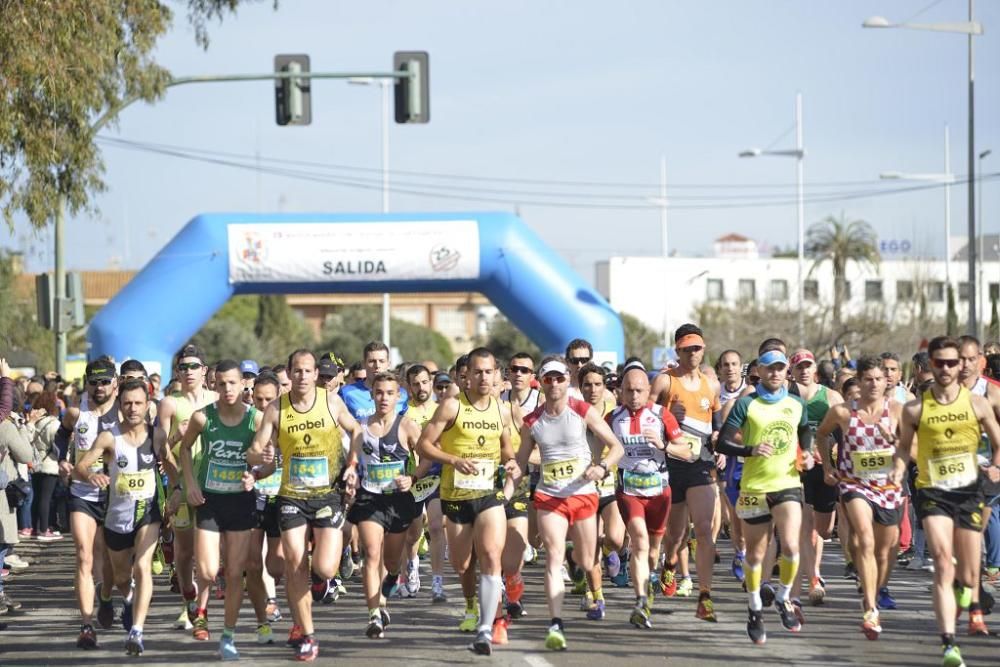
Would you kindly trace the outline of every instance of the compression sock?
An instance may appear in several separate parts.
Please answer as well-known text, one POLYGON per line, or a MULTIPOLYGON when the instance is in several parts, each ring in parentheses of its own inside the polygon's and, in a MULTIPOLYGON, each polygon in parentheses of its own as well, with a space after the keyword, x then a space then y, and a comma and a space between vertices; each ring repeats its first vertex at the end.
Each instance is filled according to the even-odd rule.
POLYGON ((492 625, 496 615, 502 591, 502 580, 500 576, 496 575, 489 575, 481 574, 479 580, 480 607, 479 630, 488 632, 492 632, 492 625))
POLYGON ((779 572, 780 584, 776 593, 777 600, 783 603, 788 599, 789 591, 794 581, 798 571, 799 555, 796 554, 791 557, 781 556, 779 563, 779 572))

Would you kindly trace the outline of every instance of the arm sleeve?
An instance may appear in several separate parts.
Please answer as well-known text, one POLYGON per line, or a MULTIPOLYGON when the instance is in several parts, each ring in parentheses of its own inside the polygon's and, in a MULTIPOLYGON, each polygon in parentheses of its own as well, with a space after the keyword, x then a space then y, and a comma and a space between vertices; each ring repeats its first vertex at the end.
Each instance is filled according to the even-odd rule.
POLYGON ((0 421, 6 420, 12 411, 13 407, 14 385, 13 381, 9 378, 0 378, 0 421))
POLYGON ((738 429, 731 422, 731 420, 727 420, 721 431, 715 446, 715 452, 728 456, 742 456, 747 457, 752 456, 753 452, 751 447, 738 444, 735 439, 738 429))
POLYGON ((723 425, 722 412, 721 408, 712 412, 712 431, 720 431, 723 425))
POLYGON ((799 447, 802 451, 811 451, 813 447, 813 430, 809 428, 808 419, 805 403, 799 399, 802 404, 802 413, 800 422, 797 429, 798 433, 799 447))
POLYGON ((68 460, 69 444, 72 431, 60 423, 60 425, 55 435, 55 444, 59 451, 59 461, 64 461, 68 460))
POLYGON ((664 425, 664 428, 668 441, 674 441, 681 437, 682 433, 680 426, 673 414, 666 409, 662 409, 660 416, 664 425))

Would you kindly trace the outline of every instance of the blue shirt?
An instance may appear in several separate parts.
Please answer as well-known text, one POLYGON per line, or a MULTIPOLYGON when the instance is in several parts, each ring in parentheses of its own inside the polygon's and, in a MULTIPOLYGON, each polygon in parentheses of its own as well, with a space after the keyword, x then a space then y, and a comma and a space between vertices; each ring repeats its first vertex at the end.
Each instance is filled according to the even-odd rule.
MULTIPOLYGON (((375 413, 375 403, 370 391, 364 381, 356 381, 341 388, 340 395, 350 413, 357 421, 362 422, 375 413)), ((408 391, 400 385, 400 395, 396 407, 396 414, 405 413, 408 407, 408 391)))

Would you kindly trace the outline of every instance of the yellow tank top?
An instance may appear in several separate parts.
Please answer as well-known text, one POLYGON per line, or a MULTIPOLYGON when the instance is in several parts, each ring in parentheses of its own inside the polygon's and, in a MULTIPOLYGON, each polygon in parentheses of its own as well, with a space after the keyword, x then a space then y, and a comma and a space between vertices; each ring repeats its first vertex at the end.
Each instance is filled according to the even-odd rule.
POLYGON ((477 468, 475 473, 468 475, 456 472, 452 465, 443 464, 440 492, 442 500, 468 500, 483 497, 496 492, 496 482, 501 453, 500 438, 504 427, 499 400, 492 397, 487 407, 481 411, 471 404, 463 391, 458 397, 459 409, 453 424, 442 433, 440 440, 442 450, 446 453, 473 461, 477 468))
POLYGON ((972 405, 971 393, 963 386, 954 402, 948 405, 940 404, 929 389, 923 393, 921 418, 917 430, 918 448, 917 459, 918 473, 916 481, 917 488, 931 488, 948 491, 957 490, 962 491, 977 484, 979 472, 976 457, 981 435, 978 419, 972 405))
POLYGON ((427 400, 421 405, 417 405, 411 402, 408 403, 407 416, 417 423, 422 430, 432 417, 437 407, 437 403, 432 400, 427 400))
POLYGON ((277 439, 283 462, 279 496, 300 499, 322 497, 332 493, 332 485, 340 476, 344 461, 340 427, 331 415, 327 401, 327 391, 322 388, 316 388, 315 398, 309 410, 301 413, 292 406, 289 393, 280 396, 278 435, 277 439))
MULTIPOLYGON (((171 395, 174 401, 175 409, 171 424, 171 428, 168 436, 172 437, 178 432, 180 424, 189 420, 195 412, 217 400, 217 394, 204 389, 202 405, 197 405, 181 393, 171 395)), ((193 469, 198 470, 201 462, 202 446, 202 439, 200 435, 194 441, 191 450, 193 469)), ((180 453, 181 445, 179 441, 171 450, 175 460, 180 464, 180 453)), ((179 481, 186 495, 186 483, 182 474, 179 481)))

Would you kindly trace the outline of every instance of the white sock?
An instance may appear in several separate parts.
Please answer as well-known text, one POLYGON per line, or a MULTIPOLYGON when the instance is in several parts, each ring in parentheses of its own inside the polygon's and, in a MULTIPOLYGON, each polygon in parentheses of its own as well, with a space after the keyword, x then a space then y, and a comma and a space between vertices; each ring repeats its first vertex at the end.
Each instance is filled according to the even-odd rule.
POLYGON ((761 598, 759 590, 749 593, 749 605, 751 610, 756 611, 761 611, 763 607, 761 598))
POLYGON ((480 616, 480 622, 479 631, 491 631, 501 596, 502 586, 502 578, 499 576, 481 574, 479 580, 480 616))
POLYGON ((788 600, 790 589, 790 587, 784 585, 779 583, 776 592, 776 598, 779 603, 783 603, 788 600))

